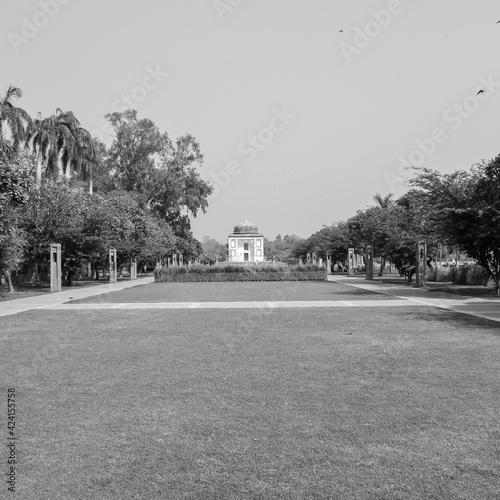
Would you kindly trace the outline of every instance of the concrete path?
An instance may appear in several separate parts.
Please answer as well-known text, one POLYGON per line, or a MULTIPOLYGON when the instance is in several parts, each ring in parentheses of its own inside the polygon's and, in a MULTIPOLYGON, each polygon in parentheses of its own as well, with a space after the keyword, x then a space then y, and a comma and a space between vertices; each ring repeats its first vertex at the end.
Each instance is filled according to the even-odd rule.
POLYGON ((0 317, 36 309, 56 308, 73 299, 81 299, 133 287, 148 284, 154 282, 154 277, 152 276, 130 281, 122 281, 112 284, 95 285, 86 287, 75 287, 71 289, 56 293, 47 293, 25 298, 0 302, 0 317))
POLYGON ((147 302, 121 303, 99 303, 91 304, 87 303, 81 304, 57 304, 45 307, 45 309, 60 310, 103 309, 103 310, 130 309, 242 309, 281 308, 303 308, 332 307, 377 307, 384 306, 388 307, 417 306, 426 304, 414 304, 404 299, 402 300, 386 300, 338 301, 288 301, 260 302, 256 301, 240 302, 147 302))
POLYGON ((431 292, 425 289, 413 288, 407 285, 395 285, 372 281, 368 281, 364 278, 329 275, 328 280, 342 284, 359 288, 407 300, 407 305, 418 305, 435 307, 466 314, 481 318, 500 322, 500 300, 491 300, 473 297, 459 296, 451 293, 437 292, 431 292))
POLYGON ((391 296, 391 300, 315 301, 234 302, 189 302, 139 303, 114 303, 76 304, 69 301, 122 290, 132 287, 153 283, 154 277, 139 278, 137 280, 70 289, 59 293, 47 294, 0 303, 0 317, 36 309, 69 310, 97 309, 101 310, 132 309, 138 310, 151 309, 200 309, 211 308, 215 309, 258 308, 283 308, 390 307, 402 307, 415 306, 436 307, 495 321, 500 323, 500 301, 460 296, 448 293, 437 293, 405 286, 373 282, 360 278, 350 278, 331 274, 327 280, 391 296))

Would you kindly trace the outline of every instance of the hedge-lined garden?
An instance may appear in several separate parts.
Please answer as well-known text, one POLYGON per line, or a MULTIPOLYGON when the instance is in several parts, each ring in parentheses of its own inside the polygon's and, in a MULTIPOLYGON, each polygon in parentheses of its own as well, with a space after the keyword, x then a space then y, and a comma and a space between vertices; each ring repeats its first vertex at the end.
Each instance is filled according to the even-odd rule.
POLYGON ((244 266, 228 264, 215 266, 195 265, 187 267, 163 267, 155 271, 155 282, 216 282, 239 281, 323 281, 327 279, 327 273, 325 267, 313 265, 304 266, 282 267, 256 265, 254 266, 244 266))
POLYGON ((451 266, 447 269, 437 269, 437 273, 428 273, 428 281, 445 282, 449 282, 458 285, 487 285, 490 279, 486 270, 481 265, 464 265, 462 266, 451 266))

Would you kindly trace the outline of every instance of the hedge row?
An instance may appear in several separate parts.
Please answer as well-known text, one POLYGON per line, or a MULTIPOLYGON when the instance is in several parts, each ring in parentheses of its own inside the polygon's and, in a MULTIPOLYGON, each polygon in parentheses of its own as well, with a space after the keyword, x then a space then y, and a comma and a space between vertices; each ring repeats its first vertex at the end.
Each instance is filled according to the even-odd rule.
POLYGON ((317 266, 305 266, 289 268, 279 268, 271 266, 260 266, 248 267, 231 265, 223 266, 201 266, 173 267, 161 268, 155 271, 155 282, 196 282, 249 281, 322 281, 326 280, 326 270, 317 266))
MULTIPOLYGON (((451 282, 457 285, 485 285, 489 282, 488 274, 482 266, 476 265, 472 265, 468 266, 464 265, 465 266, 452 266, 446 270, 438 269, 436 279, 437 282, 451 282)), ((433 276, 428 275, 428 279, 434 281, 433 276)))
POLYGON ((319 272, 296 273, 292 272, 284 273, 275 272, 277 273, 233 273, 235 274, 225 273, 197 274, 188 274, 166 275, 159 277, 155 277, 155 282, 215 282, 270 281, 326 281, 326 273, 317 271, 319 272))

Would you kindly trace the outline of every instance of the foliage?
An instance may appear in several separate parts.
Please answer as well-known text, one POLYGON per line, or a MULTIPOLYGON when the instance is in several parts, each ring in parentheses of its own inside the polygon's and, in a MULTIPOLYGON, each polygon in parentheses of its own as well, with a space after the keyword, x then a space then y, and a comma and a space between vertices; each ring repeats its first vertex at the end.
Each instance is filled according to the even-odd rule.
POLYGON ((204 236, 201 244, 202 248, 202 252, 199 256, 200 261, 204 264, 214 265, 217 262, 222 262, 227 260, 228 254, 227 249, 227 245, 219 242, 213 238, 207 237, 209 236, 204 236))
POLYGON ((436 228, 446 241, 456 245, 479 263, 494 281, 496 290, 500 294, 500 155, 490 161, 474 165, 469 172, 457 171, 450 174, 444 174, 427 169, 418 169, 418 175, 410 182, 425 198, 426 204, 432 208, 429 218, 429 223, 436 228))
POLYGON ((264 253, 267 260, 271 260, 275 259, 281 262, 289 262, 296 257, 297 249, 302 248, 305 241, 304 239, 296 235, 285 235, 282 239, 281 235, 277 235, 274 241, 271 241, 266 238, 264 240, 264 253))
POLYGON ((183 266, 165 267, 155 270, 155 281, 262 281, 317 281, 326 279, 326 273, 325 269, 317 266, 298 266, 294 267, 282 266, 244 266, 227 264, 214 266, 195 265, 187 267, 183 266))
POLYGON ((28 128, 31 126, 31 119, 28 113, 21 108, 14 106, 14 101, 22 97, 22 90, 11 85, 0 99, 0 153, 11 159, 20 148, 20 147, 27 139, 28 128))
POLYGON ((200 151, 200 146, 191 135, 185 135, 172 142, 166 133, 161 133, 153 121, 146 119, 138 119, 136 110, 129 110, 122 113, 113 113, 106 116, 115 130, 116 138, 107 152, 104 163, 107 167, 111 181, 106 184, 107 188, 121 189, 138 193, 144 205, 149 207, 157 216, 164 220, 173 228, 176 235, 185 238, 190 230, 188 213, 195 217, 199 210, 205 212, 208 205, 207 199, 213 189, 200 177, 195 167, 203 164, 203 156, 200 151))
POLYGON ((26 242, 26 235, 23 230, 19 227, 16 212, 12 206, 8 205, 3 207, 1 215, 4 223, 0 231, 0 275, 3 274, 6 276, 9 286, 9 291, 14 292, 11 278, 11 274, 18 269, 24 255, 24 250, 26 242))

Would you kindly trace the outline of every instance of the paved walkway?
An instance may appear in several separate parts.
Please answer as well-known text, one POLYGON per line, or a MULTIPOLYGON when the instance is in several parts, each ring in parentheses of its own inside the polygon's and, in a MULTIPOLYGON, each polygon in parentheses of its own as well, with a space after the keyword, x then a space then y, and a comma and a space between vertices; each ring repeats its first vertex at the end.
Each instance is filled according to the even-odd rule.
POLYGON ((27 311, 41 309, 59 310, 96 309, 106 310, 115 309, 198 309, 208 308, 223 309, 246 308, 268 308, 363 307, 400 307, 417 306, 436 307, 495 321, 500 323, 500 301, 488 300, 445 293, 430 292, 424 289, 418 289, 407 286, 379 283, 359 278, 330 275, 327 280, 341 284, 391 296, 391 300, 315 301, 234 302, 209 302, 115 303, 75 304, 70 301, 122 290, 132 287, 153 283, 154 277, 140 278, 136 280, 96 286, 76 288, 62 292, 8 301, 0 303, 0 317, 27 311))
POLYGON ((368 281, 364 278, 339 276, 335 276, 329 275, 327 280, 371 291, 385 294, 409 301, 406 305, 422 305, 440 308, 495 321, 500 323, 500 301, 471 297, 460 296, 451 293, 437 292, 421 289, 411 287, 407 285, 395 285, 372 281, 368 281))
POLYGON ((0 302, 0 317, 36 309, 58 308, 67 302, 73 299, 81 299, 133 287, 148 284, 154 282, 154 277, 152 276, 130 281, 120 281, 116 283, 91 286, 87 287, 77 287, 57 293, 51 293, 41 294, 36 296, 0 302))

